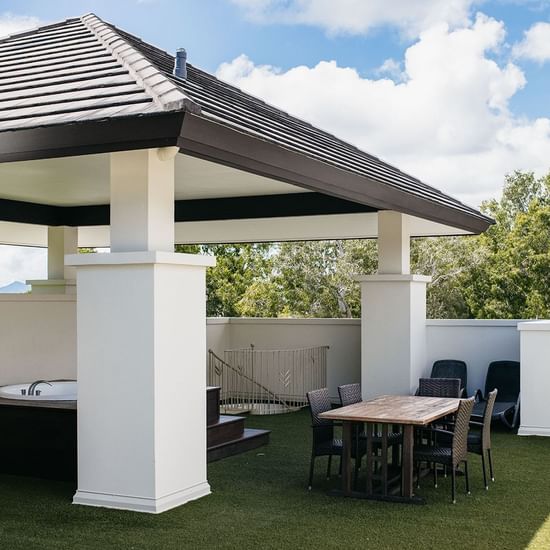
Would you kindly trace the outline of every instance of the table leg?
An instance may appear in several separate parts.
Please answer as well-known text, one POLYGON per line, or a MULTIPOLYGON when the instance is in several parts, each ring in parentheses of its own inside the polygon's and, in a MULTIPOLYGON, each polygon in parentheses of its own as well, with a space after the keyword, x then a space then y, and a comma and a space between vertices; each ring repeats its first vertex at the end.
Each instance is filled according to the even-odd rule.
POLYGON ((366 444, 366 494, 370 497, 373 493, 373 452, 372 443, 374 432, 374 425, 371 423, 366 423, 366 435, 367 437, 366 444))
POLYGON ((381 466, 382 488, 382 494, 386 496, 388 493, 388 424, 383 424, 382 427, 381 458, 381 466))
POLYGON ((347 421, 343 421, 342 428, 342 440, 343 444, 342 453, 342 490, 345 496, 351 494, 352 488, 352 478, 351 457, 352 435, 352 430, 353 426, 351 422, 347 421))
POLYGON ((414 444, 413 437, 413 425, 404 425, 403 436, 402 465, 402 474, 403 482, 402 493, 405 498, 413 498, 413 448, 414 444))

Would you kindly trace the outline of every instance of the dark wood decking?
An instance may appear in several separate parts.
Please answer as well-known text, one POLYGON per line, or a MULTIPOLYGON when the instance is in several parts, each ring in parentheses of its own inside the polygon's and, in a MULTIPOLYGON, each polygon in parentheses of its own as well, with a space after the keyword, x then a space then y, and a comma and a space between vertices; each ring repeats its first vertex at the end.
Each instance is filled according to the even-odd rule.
MULTIPOLYGON (((76 480, 77 470, 77 424, 76 417, 77 403, 73 401, 37 401, 0 398, 0 423, 2 427, 2 437, 0 441, 0 473, 72 481, 76 480)), ((269 431, 245 429, 244 424, 245 418, 237 416, 219 416, 219 388, 207 388, 207 457, 209 462, 250 450, 269 443, 269 431)))
POLYGON ((207 451, 208 463, 217 460, 233 455, 239 454, 264 445, 269 442, 269 431, 263 430, 246 429, 244 426, 245 418, 241 416, 219 415, 220 387, 208 387, 207 392, 207 451))

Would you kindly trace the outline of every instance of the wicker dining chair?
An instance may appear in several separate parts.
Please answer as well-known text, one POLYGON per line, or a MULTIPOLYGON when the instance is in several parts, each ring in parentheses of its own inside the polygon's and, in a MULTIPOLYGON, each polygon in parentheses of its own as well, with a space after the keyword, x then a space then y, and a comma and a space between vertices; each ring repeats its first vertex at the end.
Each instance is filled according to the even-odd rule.
POLYGON ((468 435, 468 451, 480 455, 482 459, 482 465, 485 488, 488 491, 488 486, 485 463, 485 452, 487 454, 489 465, 489 470, 491 479, 494 483, 494 476, 491 449, 491 423, 498 390, 496 388, 487 395, 485 411, 483 417, 483 422, 470 421, 470 428, 474 428, 468 435))
POLYGON ((437 397, 460 398, 462 391, 460 378, 419 378, 419 386, 416 395, 427 397, 437 397))
MULTIPOLYGON (((480 455, 482 460, 482 467, 484 484, 486 491, 489 488, 487 478, 485 455, 487 455, 489 466, 490 479, 494 482, 494 475, 491 448, 491 421, 498 390, 494 389, 487 396, 482 422, 471 420, 469 424, 470 428, 467 439, 468 452, 480 455)), ((438 442, 442 444, 449 443, 452 437, 452 432, 445 430, 435 430, 435 437, 438 442)))
MULTIPOLYGON (((329 393, 327 388, 320 389, 307 392, 307 397, 310 409, 312 425, 312 448, 310 466, 308 490, 311 490, 312 486, 314 470, 315 458, 322 456, 328 456, 327 473, 327 479, 330 479, 332 456, 340 456, 340 472, 342 468, 342 453, 343 445, 342 440, 334 437, 334 421, 322 418, 318 415, 332 409, 329 393)), ((364 445, 356 445, 355 438, 354 439, 351 450, 352 458, 359 459, 364 453, 364 445)))
POLYGON ((461 381, 462 393, 461 397, 467 397, 467 366, 464 361, 455 359, 441 359, 443 360, 438 360, 433 363, 432 369, 430 377, 433 378, 460 378, 461 381))
POLYGON ((338 386, 338 391, 340 399, 341 405, 345 406, 357 403, 362 401, 361 387, 359 383, 353 383, 349 384, 338 386))
MULTIPOLYGON (((414 460, 417 465, 417 487, 419 487, 420 475, 420 467, 422 462, 441 464, 451 469, 452 485, 452 502, 456 504, 456 470, 462 464, 464 464, 464 469, 466 493, 470 495, 470 490, 468 470, 468 442, 467 442, 470 418, 474 404, 474 397, 461 400, 456 416, 454 427, 450 441, 446 444, 439 443, 415 446, 414 453, 414 460)), ((437 468, 433 467, 434 482, 434 486, 437 487, 437 468)))

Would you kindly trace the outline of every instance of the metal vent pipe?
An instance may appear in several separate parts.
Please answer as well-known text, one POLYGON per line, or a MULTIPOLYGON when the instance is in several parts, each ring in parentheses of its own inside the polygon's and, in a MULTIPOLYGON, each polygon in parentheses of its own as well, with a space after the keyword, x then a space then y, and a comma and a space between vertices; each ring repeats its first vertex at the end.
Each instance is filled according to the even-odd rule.
POLYGON ((185 80, 187 77, 187 66, 186 68, 187 54, 185 48, 180 48, 176 50, 176 55, 174 71, 174 75, 180 78, 185 80))

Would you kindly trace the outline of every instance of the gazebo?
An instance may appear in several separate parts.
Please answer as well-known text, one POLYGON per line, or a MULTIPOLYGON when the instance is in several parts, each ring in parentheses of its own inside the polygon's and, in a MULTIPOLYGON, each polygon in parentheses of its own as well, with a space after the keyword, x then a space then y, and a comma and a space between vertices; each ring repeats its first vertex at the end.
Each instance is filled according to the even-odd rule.
MULTIPOLYGON (((409 237, 482 233, 493 220, 385 162, 218 79, 186 62, 183 49, 175 57, 90 14, 0 39, 0 243, 48 247, 48 281, 33 281, 33 292, 77 295, 78 393, 78 486, 74 503, 158 513, 208 494, 205 431, 205 269, 215 263, 210 257, 174 253, 174 243, 215 243, 347 238, 379 238, 379 274, 362 277, 362 373, 366 396, 376 393, 408 393, 424 367, 426 277, 409 273, 409 237), (110 247, 109 254, 77 254, 79 247, 110 247)), ((334 109, 346 108, 335 101, 334 109)))

